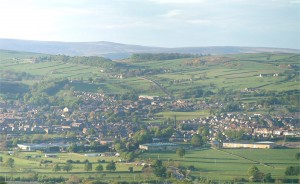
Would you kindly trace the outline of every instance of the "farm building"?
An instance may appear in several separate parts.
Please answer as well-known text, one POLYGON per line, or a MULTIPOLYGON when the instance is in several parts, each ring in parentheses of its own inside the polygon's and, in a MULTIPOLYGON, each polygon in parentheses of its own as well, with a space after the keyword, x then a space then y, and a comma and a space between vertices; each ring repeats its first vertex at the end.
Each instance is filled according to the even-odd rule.
POLYGON ((48 158, 56 158, 57 156, 57 154, 45 154, 45 157, 48 158))
POLYGON ((84 154, 84 156, 89 157, 96 157, 102 155, 98 153, 92 153, 90 154, 84 154))
POLYGON ((47 146, 46 145, 36 144, 29 144, 23 143, 25 144, 17 144, 18 148, 25 151, 30 151, 43 150, 47 149, 47 146))
POLYGON ((265 141, 267 142, 263 142, 249 143, 223 143, 223 148, 247 148, 264 149, 269 149, 274 148, 275 145, 274 142, 273 142, 265 141))
POLYGON ((152 151, 159 150, 174 150, 178 148, 179 146, 177 144, 171 143, 151 143, 147 144, 143 144, 139 145, 139 149, 144 150, 152 151))

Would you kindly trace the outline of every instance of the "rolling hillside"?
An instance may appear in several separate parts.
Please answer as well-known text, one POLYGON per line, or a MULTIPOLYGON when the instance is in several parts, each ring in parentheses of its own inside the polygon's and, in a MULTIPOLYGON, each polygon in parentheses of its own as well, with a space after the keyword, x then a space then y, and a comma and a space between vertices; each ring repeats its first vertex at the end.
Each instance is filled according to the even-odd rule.
POLYGON ((107 57, 111 59, 118 59, 125 58, 129 56, 133 53, 180 53, 203 54, 227 54, 250 53, 272 52, 291 53, 299 53, 299 50, 295 49, 273 48, 251 47, 239 47, 225 46, 203 47, 192 47, 172 48, 150 47, 144 46, 123 44, 103 41, 97 42, 64 42, 42 41, 19 40, 13 39, 0 39, 0 49, 9 50, 32 52, 50 54, 62 54, 74 56, 102 56, 107 57))
POLYGON ((31 85, 41 80, 54 80, 62 78, 66 78, 70 80, 80 80, 81 82, 77 84, 71 84, 76 90, 93 91, 95 92, 99 90, 109 93, 124 93, 130 91, 140 94, 155 95, 171 95, 181 98, 185 96, 189 98, 191 92, 196 92, 198 88, 205 92, 210 93, 210 91, 215 92, 223 88, 227 90, 239 91, 246 89, 244 88, 277 91, 288 91, 299 90, 299 76, 297 72, 299 68, 299 54, 276 54, 272 53, 250 54, 244 54, 209 56, 203 56, 196 58, 185 58, 169 60, 163 60, 145 61, 121 63, 114 61, 98 59, 94 57, 70 57, 54 56, 21 52, 5 51, 1 50, 0 55, 1 79, 5 81, 13 81, 31 85), (41 58, 49 58, 42 61, 41 58), (95 62, 100 62, 96 66, 95 62))

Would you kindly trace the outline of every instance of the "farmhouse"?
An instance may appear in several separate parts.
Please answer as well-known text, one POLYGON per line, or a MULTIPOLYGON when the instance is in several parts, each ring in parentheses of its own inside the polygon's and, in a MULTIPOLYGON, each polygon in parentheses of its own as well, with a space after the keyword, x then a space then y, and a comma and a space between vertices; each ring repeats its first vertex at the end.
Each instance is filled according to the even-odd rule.
POLYGON ((274 142, 265 141, 265 142, 248 143, 223 143, 223 148, 247 148, 264 149, 269 149, 274 148, 275 145, 274 142))
POLYGON ((179 146, 177 144, 171 143, 151 143, 147 144, 143 144, 139 145, 139 149, 144 150, 150 151, 163 150, 174 150, 178 148, 179 146))

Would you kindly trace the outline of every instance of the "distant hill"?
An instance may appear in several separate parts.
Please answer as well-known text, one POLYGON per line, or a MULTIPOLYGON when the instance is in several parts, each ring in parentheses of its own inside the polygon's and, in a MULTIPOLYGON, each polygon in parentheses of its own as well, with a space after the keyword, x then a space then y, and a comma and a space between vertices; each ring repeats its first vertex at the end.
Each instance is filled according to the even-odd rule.
POLYGON ((227 54, 250 53, 272 52, 289 53, 299 53, 300 50, 294 49, 277 48, 257 47, 244 47, 224 46, 202 47, 185 47, 173 48, 151 47, 144 46, 123 44, 110 42, 101 41, 97 42, 65 42, 43 41, 20 40, 14 39, 0 39, 0 49, 19 51, 33 52, 37 53, 54 54, 62 54, 74 56, 101 56, 106 57, 112 59, 118 59, 125 58, 129 57, 132 53, 173 53, 196 54, 227 54))

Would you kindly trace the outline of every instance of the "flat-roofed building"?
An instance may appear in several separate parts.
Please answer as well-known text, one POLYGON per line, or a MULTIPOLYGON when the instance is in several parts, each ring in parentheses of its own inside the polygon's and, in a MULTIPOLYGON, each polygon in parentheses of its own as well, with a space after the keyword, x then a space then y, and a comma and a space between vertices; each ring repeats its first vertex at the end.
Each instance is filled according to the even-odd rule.
POLYGON ((56 152, 63 148, 67 148, 69 145, 70 144, 58 143, 48 144, 44 143, 40 144, 22 143, 24 144, 17 144, 18 148, 23 151, 34 151, 39 150, 51 152, 56 152))
POLYGON ((45 157, 48 158, 56 158, 57 156, 57 154, 45 154, 45 157))
POLYGON ((265 141, 265 142, 248 143, 239 143, 235 142, 231 143, 223 143, 223 148, 246 148, 263 149, 269 149, 274 148, 275 144, 274 142, 265 141))
POLYGON ((179 148, 178 144, 172 143, 151 143, 147 144, 143 144, 139 145, 139 149, 144 150, 150 151, 163 150, 177 150, 175 149, 179 148))

